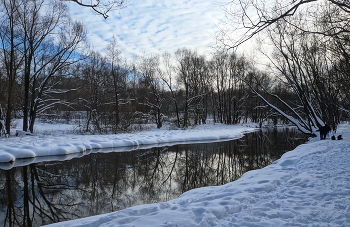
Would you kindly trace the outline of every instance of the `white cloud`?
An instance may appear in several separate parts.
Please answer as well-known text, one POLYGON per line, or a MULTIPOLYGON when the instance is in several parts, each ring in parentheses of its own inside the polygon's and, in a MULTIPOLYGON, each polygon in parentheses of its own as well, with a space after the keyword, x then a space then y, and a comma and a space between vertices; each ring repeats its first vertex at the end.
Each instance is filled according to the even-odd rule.
POLYGON ((88 36, 90 41, 96 50, 102 52, 114 34, 118 39, 121 52, 128 57, 145 52, 146 53, 162 53, 165 51, 173 52, 179 48, 185 47, 202 51, 208 49, 207 45, 215 43, 214 35, 217 29, 216 24, 224 15, 224 13, 219 5, 211 1, 195 0, 165 0, 161 1, 153 0, 130 0, 130 4, 125 8, 119 11, 114 11, 110 13, 108 19, 103 19, 101 15, 96 15, 90 10, 71 4, 70 5, 72 17, 85 23, 89 32, 88 36))

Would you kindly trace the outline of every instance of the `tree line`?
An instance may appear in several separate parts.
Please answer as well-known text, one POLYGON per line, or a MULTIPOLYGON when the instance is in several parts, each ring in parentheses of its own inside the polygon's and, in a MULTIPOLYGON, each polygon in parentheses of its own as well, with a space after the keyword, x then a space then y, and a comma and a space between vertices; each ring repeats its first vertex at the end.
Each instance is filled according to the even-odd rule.
POLYGON ((47 1, 1 0, 0 18, 1 22, 0 37, 1 46, 0 65, 0 130, 2 135, 10 134, 11 124, 15 118, 21 118, 23 122, 23 131, 34 132, 36 119, 47 120, 63 120, 78 125, 77 130, 82 133, 112 133, 144 127, 149 124, 154 124, 159 128, 168 125, 175 128, 185 128, 209 122, 231 124, 254 122, 261 125, 265 122, 280 123, 292 123, 305 133, 313 134, 319 126, 328 123, 335 129, 341 120, 346 120, 349 112, 348 94, 349 86, 349 78, 348 74, 349 60, 348 52, 349 40, 347 33, 334 31, 339 26, 346 31, 348 26, 345 20, 335 21, 334 17, 344 18, 348 14, 328 4, 319 4, 317 12, 301 11, 293 15, 292 22, 283 20, 277 21, 266 29, 264 41, 270 45, 269 52, 262 51, 270 66, 259 70, 257 63, 232 49, 203 54, 188 48, 181 48, 173 53, 155 54, 144 54, 131 60, 123 58, 118 46, 117 39, 113 37, 103 52, 89 51, 84 25, 71 19, 67 11, 67 6, 60 1, 47 1), (320 19, 311 24, 303 19, 304 14, 320 19), (314 28, 313 33, 304 29, 311 26, 314 28))

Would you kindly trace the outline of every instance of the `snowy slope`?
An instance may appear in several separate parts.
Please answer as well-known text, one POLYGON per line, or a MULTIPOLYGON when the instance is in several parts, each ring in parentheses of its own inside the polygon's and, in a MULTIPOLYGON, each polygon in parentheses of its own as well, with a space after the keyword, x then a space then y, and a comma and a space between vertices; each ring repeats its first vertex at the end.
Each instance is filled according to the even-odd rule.
POLYGON ((251 171, 243 175, 239 180, 220 186, 199 188, 187 192, 176 199, 166 202, 136 206, 121 211, 48 225, 52 227, 63 226, 104 226, 198 226, 202 227, 209 226, 330 226, 350 226, 350 125, 340 125, 338 133, 343 134, 344 140, 340 141, 334 141, 330 140, 320 141, 316 138, 308 143, 298 146, 295 150, 288 152, 272 164, 262 169, 251 171))

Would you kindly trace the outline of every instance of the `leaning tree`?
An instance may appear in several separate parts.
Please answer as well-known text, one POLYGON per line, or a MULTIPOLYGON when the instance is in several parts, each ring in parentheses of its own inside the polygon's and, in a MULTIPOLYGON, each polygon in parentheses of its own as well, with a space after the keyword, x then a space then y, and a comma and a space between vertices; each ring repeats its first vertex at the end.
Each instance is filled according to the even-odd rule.
POLYGON ((271 75, 278 78, 289 86, 299 98, 298 103, 292 103, 288 100, 284 100, 269 91, 264 90, 265 96, 253 89, 256 94, 271 108, 289 120, 304 132, 312 134, 322 125, 326 123, 332 123, 335 127, 339 122, 340 110, 348 113, 349 106, 344 105, 344 98, 349 88, 348 77, 346 73, 348 53, 347 55, 349 34, 350 5, 348 1, 338 1, 330 0, 326 1, 316 0, 283 1, 277 0, 268 1, 256 0, 243 0, 233 3, 226 9, 227 21, 218 38, 227 49, 234 49, 256 36, 265 42, 259 42, 261 47, 265 44, 272 45, 263 53, 274 69, 271 75), (276 100, 289 111, 284 111, 268 99, 265 94, 276 100), (236 33, 236 37, 231 35, 236 33))

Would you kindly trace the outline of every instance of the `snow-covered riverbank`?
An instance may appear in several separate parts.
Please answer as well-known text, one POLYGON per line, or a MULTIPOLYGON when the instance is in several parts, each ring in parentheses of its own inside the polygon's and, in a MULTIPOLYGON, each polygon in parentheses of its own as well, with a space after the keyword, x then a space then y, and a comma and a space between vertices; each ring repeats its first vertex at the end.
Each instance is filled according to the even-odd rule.
POLYGON ((198 188, 185 193, 176 199, 166 202, 136 206, 116 212, 71 221, 52 224, 51 227, 62 226, 158 226, 240 226, 350 226, 350 220, 350 125, 340 125, 337 134, 343 134, 344 140, 338 141, 328 140, 320 141, 317 137, 307 144, 300 145, 295 150, 288 152, 280 159, 263 169, 251 171, 243 175, 239 180, 221 186, 198 188))
POLYGON ((246 133, 257 130, 254 128, 236 125, 228 125, 216 124, 200 125, 194 129, 182 130, 178 130, 156 129, 134 133, 103 135, 82 135, 62 133, 60 130, 68 129, 69 125, 62 125, 58 130, 59 125, 50 125, 46 124, 42 126, 42 131, 46 130, 48 133, 39 133, 35 135, 30 135, 6 138, 0 138, 0 167, 7 168, 24 164, 45 160, 61 160, 70 159, 74 157, 83 155, 92 149, 115 148, 115 152, 119 150, 123 151, 131 149, 143 148, 169 145, 202 142, 212 142, 220 140, 228 140, 241 137, 246 133))

